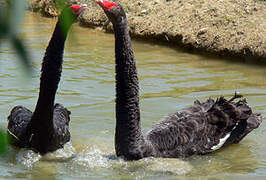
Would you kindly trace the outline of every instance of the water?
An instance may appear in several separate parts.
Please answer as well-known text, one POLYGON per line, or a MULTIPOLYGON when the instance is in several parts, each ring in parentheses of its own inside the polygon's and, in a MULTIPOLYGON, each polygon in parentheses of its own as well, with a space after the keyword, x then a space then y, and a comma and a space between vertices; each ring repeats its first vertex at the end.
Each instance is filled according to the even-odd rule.
MULTIPOLYGON (((71 126, 72 142, 63 149, 43 157, 28 150, 17 150, 9 147, 7 155, 0 158, 0 179, 8 179, 92 179, 184 179, 188 178, 203 179, 211 178, 216 179, 264 179, 266 175, 266 125, 264 121, 261 126, 250 134, 240 143, 211 154, 203 156, 195 156, 185 160, 175 159, 148 158, 133 162, 126 162, 115 157, 114 146, 114 128, 115 124, 114 105, 114 40, 112 34, 105 34, 99 31, 80 27, 75 24, 67 44, 64 57, 63 73, 56 98, 56 102, 62 103, 72 111, 71 118, 71 126)), ((266 74, 265 67, 248 65, 213 59, 181 52, 175 49, 150 43, 138 42, 133 41, 133 45, 136 56, 141 89, 141 110, 143 130, 146 132, 165 115, 191 105, 195 99, 204 100, 210 96, 215 98, 221 95, 229 98, 236 91, 243 93, 254 110, 266 117, 266 84, 264 80, 266 74)), ((7 125, 7 117, 12 107, 19 104, 33 109, 37 100, 39 83, 39 72, 41 60, 56 21, 55 19, 44 18, 34 13, 27 13, 26 19, 22 25, 22 35, 25 39, 26 46, 29 50, 33 61, 35 73, 29 78, 24 77, 21 68, 14 51, 6 41, 1 41, 0 58, 0 127, 5 129, 7 125)))

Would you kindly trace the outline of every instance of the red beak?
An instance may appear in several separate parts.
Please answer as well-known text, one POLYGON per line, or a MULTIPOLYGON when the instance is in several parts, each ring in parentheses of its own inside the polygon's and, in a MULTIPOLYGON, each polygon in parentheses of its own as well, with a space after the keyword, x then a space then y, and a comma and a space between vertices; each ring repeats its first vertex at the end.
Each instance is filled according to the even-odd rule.
POLYGON ((80 5, 74 5, 70 6, 70 7, 75 14, 78 15, 88 6, 86 4, 82 4, 80 5))
POLYGON ((103 0, 98 0, 97 3, 106 11, 110 10, 112 7, 117 6, 115 7, 119 6, 114 2, 107 1, 103 0))

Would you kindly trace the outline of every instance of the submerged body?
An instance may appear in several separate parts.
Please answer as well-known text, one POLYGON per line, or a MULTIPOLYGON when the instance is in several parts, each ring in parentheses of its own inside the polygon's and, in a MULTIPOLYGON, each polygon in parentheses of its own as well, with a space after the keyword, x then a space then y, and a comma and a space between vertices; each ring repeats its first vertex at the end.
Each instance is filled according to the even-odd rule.
POLYGON ((116 2, 112 2, 100 0, 97 2, 103 9, 105 13, 113 25, 115 37, 116 89, 116 119, 115 142, 115 148, 117 156, 121 156, 128 160, 135 160, 150 156, 159 157, 175 158, 180 157, 187 157, 196 154, 205 154, 216 150, 222 147, 233 143, 237 143, 247 135, 251 131, 260 125, 262 118, 260 114, 254 114, 244 99, 234 103, 234 99, 242 97, 236 94, 232 99, 228 100, 221 97, 216 101, 209 99, 205 102, 195 101, 193 106, 167 116, 163 120, 157 124, 145 136, 142 132, 141 128, 139 102, 139 92, 138 79, 134 54, 131 46, 131 42, 128 30, 126 15, 121 5, 116 2))
POLYGON ((10 114, 8 117, 8 132, 11 136, 11 144, 20 147, 30 148, 42 154, 53 151, 63 147, 66 142, 70 141, 69 123, 70 119, 70 112, 60 104, 54 104, 56 93, 60 79, 62 70, 63 56, 65 42, 67 34, 72 24, 75 20, 78 14, 80 13, 84 6, 74 5, 73 6, 67 7, 62 11, 62 14, 59 18, 48 46, 43 59, 41 72, 39 96, 36 107, 33 113, 23 106, 17 106, 12 109, 10 114), (67 20, 63 18, 68 12, 71 18, 67 20))

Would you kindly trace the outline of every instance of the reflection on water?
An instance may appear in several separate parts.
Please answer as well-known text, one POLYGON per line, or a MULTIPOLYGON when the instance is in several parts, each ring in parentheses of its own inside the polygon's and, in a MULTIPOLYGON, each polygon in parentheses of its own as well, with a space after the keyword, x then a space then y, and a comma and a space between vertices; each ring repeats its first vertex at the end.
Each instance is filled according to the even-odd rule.
MULTIPOLYGON (((265 134, 266 128, 265 122, 239 144, 231 146, 220 151, 204 156, 196 156, 186 159, 173 159, 149 158, 132 162, 126 162, 114 156, 114 128, 115 124, 114 105, 114 40, 112 34, 107 34, 94 30, 79 27, 75 24, 68 41, 64 57, 63 74, 55 101, 62 103, 72 111, 71 118, 71 126, 72 142, 67 145, 64 150, 60 150, 42 157, 28 150, 9 149, 7 156, 0 158, 0 178, 24 178, 67 179, 87 178, 98 179, 175 179, 197 178, 234 179, 246 177, 255 178, 261 178, 266 175, 266 138, 265 134)), ((236 90, 245 95, 249 103, 256 112, 260 112, 266 117, 266 85, 264 79, 266 72, 264 67, 247 65, 212 59, 181 52, 171 48, 142 42, 133 42, 140 80, 141 88, 141 102, 142 124, 145 132, 164 115, 174 112, 190 105, 195 99, 204 100, 210 96, 217 97, 221 95, 229 98, 236 90)), ((22 33, 27 47, 30 51, 33 62, 35 73, 31 79, 23 77, 21 67, 16 59, 15 53, 5 41, 1 41, 0 58, 0 105, 1 127, 5 128, 7 124, 6 120, 10 110, 16 105, 23 105, 33 110, 37 99, 39 82, 39 72, 41 60, 48 41, 55 25, 56 19, 44 18, 28 12, 27 19, 23 24, 22 33)))

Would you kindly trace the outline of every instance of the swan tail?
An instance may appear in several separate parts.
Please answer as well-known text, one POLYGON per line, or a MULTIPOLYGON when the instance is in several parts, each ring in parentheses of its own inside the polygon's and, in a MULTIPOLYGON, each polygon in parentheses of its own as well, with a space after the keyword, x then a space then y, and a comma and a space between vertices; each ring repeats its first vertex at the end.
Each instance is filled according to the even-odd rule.
POLYGON ((233 143, 237 143, 241 141, 245 136, 253 130, 259 127, 262 121, 262 117, 261 114, 253 113, 251 108, 247 103, 245 99, 242 99, 236 102, 233 100, 244 97, 236 93, 230 100, 227 100, 223 97, 218 98, 217 100, 207 112, 209 124, 216 127, 215 134, 211 135, 217 137, 214 142, 213 147, 212 145, 211 150, 215 150, 233 143))
POLYGON ((253 130, 259 127, 259 126, 262 122, 262 118, 261 114, 257 113, 253 113, 246 119, 240 119, 242 120, 238 123, 236 123, 236 126, 235 126, 230 134, 230 136, 226 141, 223 146, 226 146, 234 143, 238 143, 248 134, 253 130))

